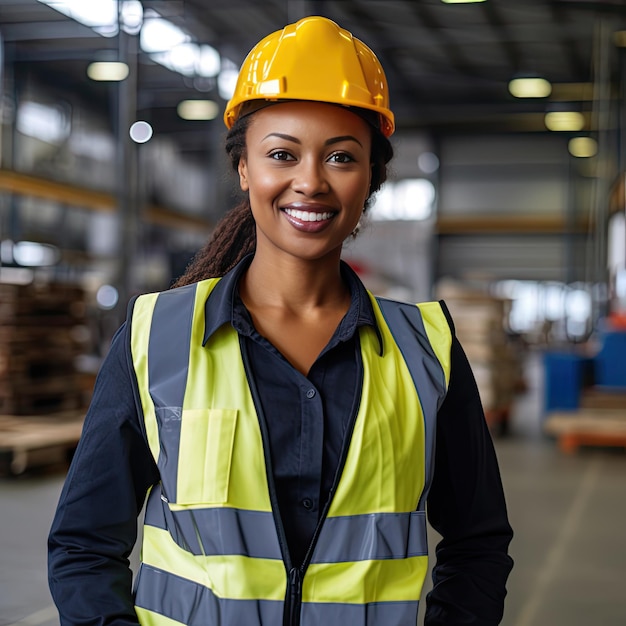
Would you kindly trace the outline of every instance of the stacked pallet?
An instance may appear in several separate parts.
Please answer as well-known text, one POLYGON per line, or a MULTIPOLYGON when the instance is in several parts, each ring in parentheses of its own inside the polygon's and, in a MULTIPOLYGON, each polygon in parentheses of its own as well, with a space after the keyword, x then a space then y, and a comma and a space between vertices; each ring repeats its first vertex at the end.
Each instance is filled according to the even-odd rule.
POLYGON ((84 404, 84 387, 75 365, 77 357, 84 351, 85 305, 85 295, 81 288, 72 285, 47 283, 23 285, 0 284, 0 414, 23 415, 40 415, 81 408, 84 404))
POLYGON ((520 346, 512 341, 506 331, 510 301, 467 289, 452 283, 443 283, 438 289, 437 296, 445 301, 454 321, 457 336, 465 351, 475 376, 488 423, 493 430, 503 432, 507 428, 510 410, 515 395, 523 386, 522 357, 520 346))
POLYGON ((85 412, 81 411, 56 412, 53 416, 20 416, 0 415, 0 476, 21 474, 30 468, 61 467, 65 469, 73 454, 81 434, 85 412))
POLYGON ((574 411, 555 411, 550 413, 544 421, 544 431, 556 438, 560 449, 564 452, 571 453, 584 446, 626 448, 626 412, 622 409, 600 408, 586 408, 582 407, 574 411))
POLYGON ((544 422, 544 432, 555 437, 561 450, 569 453, 574 452, 585 446, 626 448, 626 387, 616 388, 597 386, 593 386, 582 389, 580 399, 580 406, 574 410, 568 411, 550 411, 544 422))

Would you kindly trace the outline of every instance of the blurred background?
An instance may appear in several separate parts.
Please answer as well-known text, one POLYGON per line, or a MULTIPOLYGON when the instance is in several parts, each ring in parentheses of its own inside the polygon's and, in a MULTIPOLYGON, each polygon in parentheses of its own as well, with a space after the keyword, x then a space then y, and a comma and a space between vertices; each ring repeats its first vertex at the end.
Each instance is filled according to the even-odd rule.
POLYGON ((510 551, 515 559, 503 625, 626 625, 626 540, 623 533, 626 505, 626 4, 623 0, 488 0, 473 2, 435 0, 0 0, 0 555, 0 626, 55 626, 58 622, 47 588, 45 539, 100 363, 133 295, 167 288, 210 234, 215 222, 237 201, 237 186, 224 157, 222 115, 243 58, 258 39, 306 15, 327 15, 372 47, 386 69, 397 126, 391 177, 378 195, 362 233, 345 247, 345 257, 376 294, 414 301, 443 298, 449 306, 475 374, 499 458, 515 537, 510 551))

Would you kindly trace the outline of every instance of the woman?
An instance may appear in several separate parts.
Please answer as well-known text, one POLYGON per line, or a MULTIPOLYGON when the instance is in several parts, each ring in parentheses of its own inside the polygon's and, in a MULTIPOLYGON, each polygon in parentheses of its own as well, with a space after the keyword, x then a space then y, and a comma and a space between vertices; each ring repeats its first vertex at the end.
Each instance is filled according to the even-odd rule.
POLYGON ((370 49, 325 17, 309 17, 263 39, 250 53, 242 67, 235 95, 226 107, 227 150, 247 199, 224 219, 173 290, 139 297, 131 304, 128 321, 116 335, 97 382, 81 441, 70 469, 50 535, 50 586, 64 624, 88 624, 327 625, 402 626, 416 623, 419 597, 427 570, 426 503, 430 522, 441 534, 426 613, 426 624, 498 624, 502 616, 506 579, 513 563, 506 553, 511 536, 497 463, 472 375, 443 304, 408 305, 374 298, 340 257, 343 243, 356 229, 368 200, 385 180, 394 123, 383 70, 370 49), (127 559, 136 540, 136 520, 147 492, 141 567, 133 594, 127 559))

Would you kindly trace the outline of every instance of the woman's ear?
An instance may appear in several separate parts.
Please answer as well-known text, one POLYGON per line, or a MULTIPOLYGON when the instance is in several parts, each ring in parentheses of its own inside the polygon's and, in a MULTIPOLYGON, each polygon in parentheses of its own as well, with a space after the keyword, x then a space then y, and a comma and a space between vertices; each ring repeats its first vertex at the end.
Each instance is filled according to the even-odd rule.
POLYGON ((249 189, 247 170, 247 164, 244 158, 242 157, 239 162, 238 167, 238 171, 240 182, 240 187, 242 191, 247 192, 249 189))

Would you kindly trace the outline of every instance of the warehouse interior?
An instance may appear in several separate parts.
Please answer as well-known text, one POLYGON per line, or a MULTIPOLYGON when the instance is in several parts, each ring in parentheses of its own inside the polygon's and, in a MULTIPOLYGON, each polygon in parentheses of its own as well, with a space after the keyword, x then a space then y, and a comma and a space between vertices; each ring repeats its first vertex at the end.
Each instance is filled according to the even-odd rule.
POLYGON ((250 49, 260 38, 306 15, 325 15, 367 43, 378 55, 387 73, 396 125, 391 176, 379 193, 359 237, 345 244, 344 257, 376 294, 413 302, 445 300, 475 375, 497 452, 515 538, 510 549, 514 560, 503 622, 504 626, 625 625, 626 542, 622 530, 626 507, 626 1, 613 0, 137 0, 0 0, 0 495, 0 626, 56 626, 59 622, 47 586, 45 542, 68 463, 75 448, 98 370, 133 295, 167 289, 210 235, 216 222, 238 199, 237 183, 225 160, 223 112, 239 67, 250 49))

